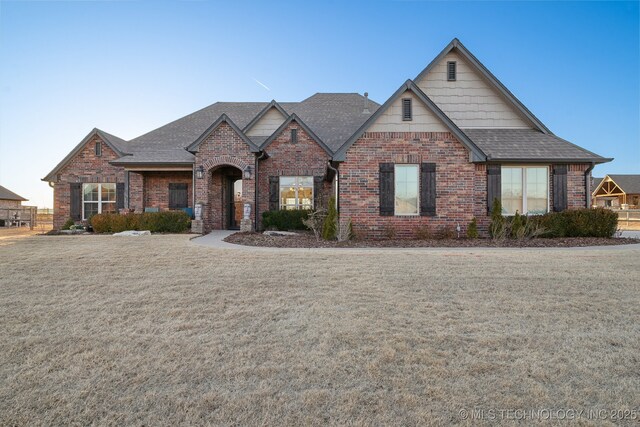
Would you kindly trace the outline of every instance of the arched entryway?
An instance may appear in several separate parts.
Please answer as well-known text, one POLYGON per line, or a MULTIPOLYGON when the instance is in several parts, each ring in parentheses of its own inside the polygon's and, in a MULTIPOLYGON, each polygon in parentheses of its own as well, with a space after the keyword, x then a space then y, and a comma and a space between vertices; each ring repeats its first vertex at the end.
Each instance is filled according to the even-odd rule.
POLYGON ((195 164, 195 196, 199 209, 200 219, 194 220, 196 232, 207 233, 213 230, 238 229, 242 231, 250 231, 254 230, 255 202, 255 177, 253 171, 253 164, 239 157, 227 156, 215 156, 200 164, 195 164))
POLYGON ((210 230, 223 229, 240 229, 241 222, 243 215, 243 207, 245 196, 243 189, 243 171, 235 166, 229 165, 220 165, 209 170, 208 200, 207 203, 209 217, 208 224, 210 230))

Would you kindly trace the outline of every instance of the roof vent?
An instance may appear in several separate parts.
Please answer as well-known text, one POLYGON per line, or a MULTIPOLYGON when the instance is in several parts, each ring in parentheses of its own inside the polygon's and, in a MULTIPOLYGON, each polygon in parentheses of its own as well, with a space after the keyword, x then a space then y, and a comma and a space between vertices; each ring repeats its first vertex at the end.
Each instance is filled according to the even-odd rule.
POLYGON ((447 80, 450 81, 456 81, 457 77, 457 65, 455 61, 448 61, 447 64, 447 80))
POLYGON ((364 95, 364 108, 362 114, 370 114, 369 107, 368 92, 365 92, 364 95))

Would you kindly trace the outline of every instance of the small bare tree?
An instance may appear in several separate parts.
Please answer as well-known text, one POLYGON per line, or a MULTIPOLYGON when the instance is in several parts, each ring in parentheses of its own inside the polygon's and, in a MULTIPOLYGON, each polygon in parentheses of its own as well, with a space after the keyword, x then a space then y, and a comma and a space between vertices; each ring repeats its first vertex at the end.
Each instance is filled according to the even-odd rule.
POLYGON ((338 222, 337 239, 340 242, 351 240, 353 237, 353 232, 351 219, 348 217, 344 218, 339 218, 338 222))
POLYGON ((327 215, 327 210, 320 208, 310 212, 307 218, 303 220, 303 224, 307 227, 312 230, 317 241, 320 241, 322 231, 324 222, 327 215))

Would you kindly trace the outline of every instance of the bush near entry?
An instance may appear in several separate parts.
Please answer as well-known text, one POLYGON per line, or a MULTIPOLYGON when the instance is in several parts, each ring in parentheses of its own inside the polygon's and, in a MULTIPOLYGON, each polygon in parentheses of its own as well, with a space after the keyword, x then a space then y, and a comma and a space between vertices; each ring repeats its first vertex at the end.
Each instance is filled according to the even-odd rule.
POLYGON ((90 221, 95 233, 113 233, 131 230, 147 230, 153 232, 179 233, 184 232, 190 229, 191 221, 189 215, 183 211, 165 211, 161 212, 122 215, 113 213, 98 214, 93 216, 90 221))
POLYGON ((262 223, 263 228, 267 230, 277 230, 281 231, 296 230, 307 230, 308 228, 303 222, 308 216, 311 210, 275 210, 273 211, 267 211, 262 213, 263 222, 262 223))

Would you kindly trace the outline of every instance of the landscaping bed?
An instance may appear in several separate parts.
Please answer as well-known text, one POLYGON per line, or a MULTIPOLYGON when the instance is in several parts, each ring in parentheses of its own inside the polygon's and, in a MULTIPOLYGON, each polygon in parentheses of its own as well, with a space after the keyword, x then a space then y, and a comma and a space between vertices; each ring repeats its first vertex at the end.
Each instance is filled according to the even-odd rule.
POLYGON ((540 238, 525 240, 507 239, 501 240, 460 238, 456 239, 396 239, 374 240, 362 240, 358 239, 342 242, 321 240, 319 241, 310 233, 301 232, 297 235, 273 236, 252 232, 254 233, 234 233, 223 240, 229 243, 250 246, 287 248, 338 248, 343 247, 347 248, 392 247, 406 248, 427 247, 579 247, 619 245, 640 243, 640 239, 628 238, 605 238, 583 237, 551 238, 540 238))

